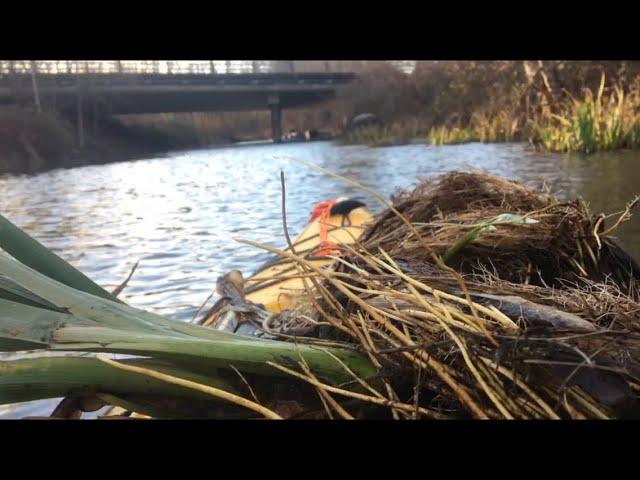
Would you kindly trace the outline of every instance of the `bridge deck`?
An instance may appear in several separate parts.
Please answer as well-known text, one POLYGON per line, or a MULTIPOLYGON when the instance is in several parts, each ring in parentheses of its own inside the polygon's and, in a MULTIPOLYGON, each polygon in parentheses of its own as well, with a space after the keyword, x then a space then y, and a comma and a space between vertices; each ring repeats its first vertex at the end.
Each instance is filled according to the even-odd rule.
MULTIPOLYGON (((197 111, 225 111, 267 109, 274 99, 283 108, 295 108, 333 97, 337 86, 352 82, 355 77, 349 73, 275 73, 229 74, 118 74, 109 73, 80 75, 58 74, 39 74, 37 80, 39 93, 42 98, 53 97, 57 108, 64 109, 75 108, 80 91, 84 100, 106 106, 109 112, 122 114, 197 111)), ((27 93, 32 89, 32 76, 27 74, 0 75, 0 102, 6 103, 12 101, 16 91, 27 93)))

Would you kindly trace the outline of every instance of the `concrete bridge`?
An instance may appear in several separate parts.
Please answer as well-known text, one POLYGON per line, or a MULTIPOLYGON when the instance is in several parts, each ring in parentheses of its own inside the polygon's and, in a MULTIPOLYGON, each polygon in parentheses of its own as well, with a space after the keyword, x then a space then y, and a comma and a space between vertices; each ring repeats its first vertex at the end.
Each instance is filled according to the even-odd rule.
POLYGON ((39 109, 43 102, 59 111, 77 116, 79 130, 83 129, 83 118, 87 112, 114 114, 258 110, 270 110, 274 143, 281 140, 281 109, 303 107, 335 97, 337 87, 353 82, 355 74, 340 72, 302 73, 175 74, 159 73, 95 73, 75 74, 59 73, 37 74, 24 72, 0 73, 0 104, 9 104, 20 100, 35 101, 39 109))

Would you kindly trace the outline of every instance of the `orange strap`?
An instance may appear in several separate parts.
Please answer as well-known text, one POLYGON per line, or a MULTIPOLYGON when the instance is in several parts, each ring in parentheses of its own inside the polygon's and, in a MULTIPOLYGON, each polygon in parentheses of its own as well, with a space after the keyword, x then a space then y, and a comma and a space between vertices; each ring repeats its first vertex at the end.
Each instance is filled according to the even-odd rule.
POLYGON ((315 252, 316 256, 337 255, 342 254, 342 250, 336 243, 328 241, 322 241, 318 247, 322 247, 315 252))
POLYGON ((316 255, 327 255, 341 253, 336 243, 328 241, 328 227, 327 222, 330 216, 330 210, 335 204, 337 200, 329 200, 317 204, 313 209, 309 220, 309 224, 317 218, 319 222, 319 233, 320 243, 319 245, 320 249, 316 251, 316 255))
POLYGON ((331 208, 336 204, 336 200, 328 200, 323 202, 322 202, 313 207, 311 215, 309 219, 308 223, 310 223, 318 217, 323 216, 326 220, 329 216, 331 208))

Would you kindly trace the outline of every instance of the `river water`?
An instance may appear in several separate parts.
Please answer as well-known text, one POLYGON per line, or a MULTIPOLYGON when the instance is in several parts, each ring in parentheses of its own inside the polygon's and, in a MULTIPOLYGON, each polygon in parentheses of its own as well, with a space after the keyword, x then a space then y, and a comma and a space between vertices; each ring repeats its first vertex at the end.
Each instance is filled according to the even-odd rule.
MULTIPOLYGON (((158 157, 125 162, 56 170, 30 176, 0 176, 1 213, 108 290, 118 286, 138 259, 140 266, 121 296, 128 304, 189 321, 212 290, 219 275, 235 268, 248 275, 268 257, 262 251, 233 241, 236 236, 279 247, 284 244, 280 208, 280 169, 286 176, 288 225, 293 235, 304 227, 313 206, 320 201, 343 195, 360 197, 375 211, 381 209, 375 201, 332 178, 300 164, 297 160, 313 163, 374 188, 387 197, 398 187, 409 187, 420 177, 429 177, 453 170, 476 170, 522 181, 534 187, 544 184, 561 199, 583 196, 594 212, 610 213, 621 210, 640 190, 640 152, 627 151, 587 156, 534 153, 525 144, 471 144, 435 147, 419 144, 382 148, 342 146, 329 142, 286 144, 242 144, 229 147, 171 153, 158 157)), ((619 231, 620 244, 636 258, 640 258, 640 219, 636 216, 619 231)), ((16 411, 0 407, 0 416, 20 416, 16 411)))

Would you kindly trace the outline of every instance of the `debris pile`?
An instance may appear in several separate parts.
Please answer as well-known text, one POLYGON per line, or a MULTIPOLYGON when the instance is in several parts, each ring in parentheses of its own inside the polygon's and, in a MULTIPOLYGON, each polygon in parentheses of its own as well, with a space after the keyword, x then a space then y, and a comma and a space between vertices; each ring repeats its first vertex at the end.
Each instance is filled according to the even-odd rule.
MULTIPOLYGON (((454 172, 395 195, 389 208, 378 216, 355 245, 345 246, 349 253, 330 271, 314 270, 302 256, 294 259, 302 273, 317 277, 312 302, 301 316, 286 310, 279 320, 270 320, 268 333, 284 340, 344 342, 365 353, 379 373, 373 378, 354 378, 353 386, 338 388, 323 384, 311 374, 279 367, 315 386, 322 395, 345 399, 356 385, 372 404, 376 402, 395 418, 612 418, 637 415, 640 384, 640 267, 610 237, 617 227, 629 217, 634 201, 621 214, 592 216, 583 201, 562 202, 517 183, 484 174, 454 172), (307 328, 305 337, 289 335, 302 327, 307 328)), ((327 402, 327 415, 353 416, 327 402)))

